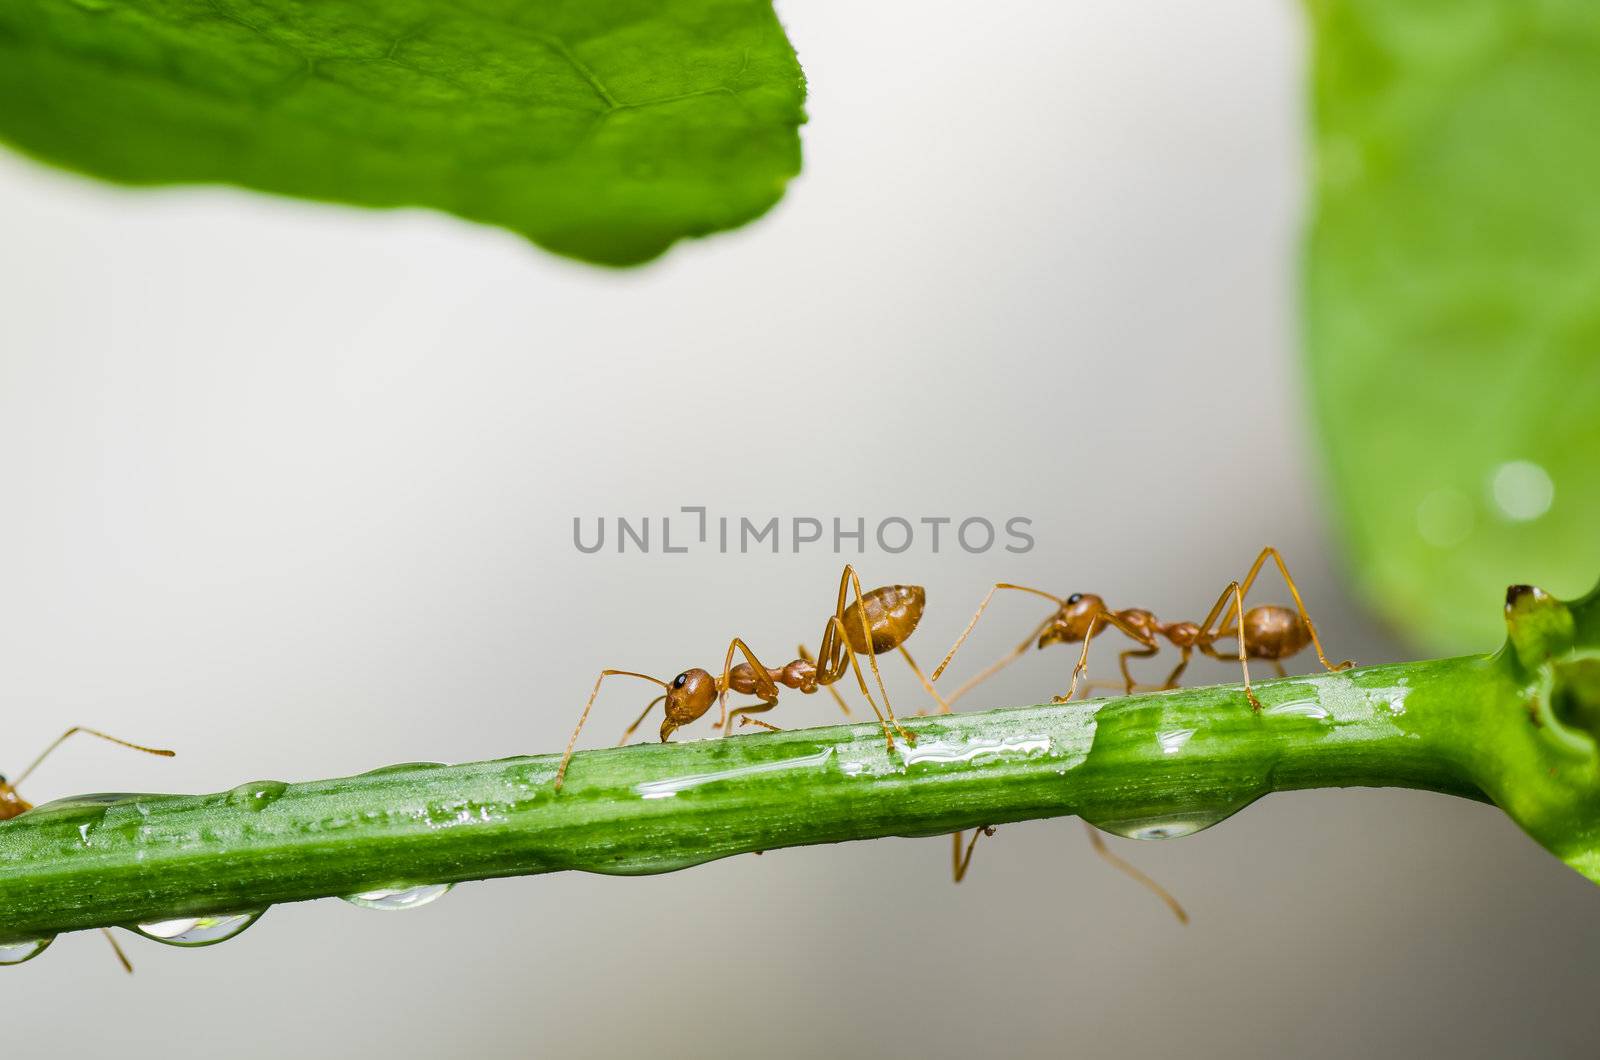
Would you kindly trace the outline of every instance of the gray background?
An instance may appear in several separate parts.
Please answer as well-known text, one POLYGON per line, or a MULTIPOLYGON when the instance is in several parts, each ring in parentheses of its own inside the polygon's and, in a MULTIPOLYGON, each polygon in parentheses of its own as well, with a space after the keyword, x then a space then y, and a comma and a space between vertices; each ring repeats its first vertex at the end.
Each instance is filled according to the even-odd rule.
MULTIPOLYGON (((181 750, 168 762, 86 742, 62 752, 25 790, 36 802, 78 790, 218 790, 254 777, 313 779, 410 759, 466 760, 559 748, 598 668, 707 665, 735 631, 775 654, 821 628, 838 572, 833 555, 577 556, 571 516, 662 514, 688 503, 749 515, 1033 517, 1036 551, 861 556, 866 582, 919 581, 930 590, 920 654, 935 659, 991 581, 1006 577, 1196 616, 1266 542, 1286 549, 1334 652, 1377 663, 1406 652, 1344 595, 1295 367, 1295 271, 1303 166, 1300 12, 1284 2, 1026 4, 983 17, 968 4, 858 6, 821 0, 783 9, 812 84, 805 174, 766 220, 623 275, 557 261, 504 234, 425 214, 370 214, 207 190, 126 193, 0 157, 0 701, 11 773, 72 721, 181 750)), ((238 941, 193 953, 126 940, 139 974, 125 978, 94 934, 66 937, 35 963, 4 971, 5 1038, 35 1055, 590 1055, 1187 1056, 1589 1054, 1600 926, 1594 891, 1489 808, 1416 792, 1277 795, 1191 840, 1117 847, 1179 892, 1196 920, 1181 930, 1151 898, 1094 859, 1072 821, 1010 827, 983 850, 967 885, 950 886, 944 841, 892 840, 739 858, 658 879, 551 876, 462 886, 425 911, 381 915, 330 901, 279 908, 238 941)), ((1065 656, 1031 657, 977 699, 1029 703, 1058 690, 1065 656)), ((983 633, 967 664, 1011 644, 1039 609, 1013 599, 983 633)), ((599 705, 588 744, 612 740, 639 705, 639 689, 619 687, 599 705)), ((819 696, 784 706, 790 725, 830 719, 819 696)))

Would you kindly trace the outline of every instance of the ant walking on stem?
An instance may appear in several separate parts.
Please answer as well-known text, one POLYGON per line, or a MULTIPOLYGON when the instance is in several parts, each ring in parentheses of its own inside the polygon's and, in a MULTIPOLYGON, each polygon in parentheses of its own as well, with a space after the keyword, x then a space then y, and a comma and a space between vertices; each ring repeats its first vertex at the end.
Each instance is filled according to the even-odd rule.
MULTIPOLYGON (((936 683, 999 590, 1015 590, 1040 596, 1055 603, 1057 610, 1040 622, 1016 648, 960 686, 947 700, 951 703, 1019 658, 1034 646, 1041 649, 1053 643, 1082 643, 1067 693, 1054 697, 1055 703, 1071 701, 1087 669, 1088 650, 1094 637, 1108 627, 1117 629, 1137 644, 1118 656, 1124 691, 1131 694, 1137 686, 1128 664, 1133 659, 1155 656, 1160 651, 1159 636, 1180 650, 1180 660, 1160 688, 1173 689, 1196 652, 1227 662, 1216 643, 1233 637, 1237 642, 1236 657, 1243 674, 1245 695, 1254 712, 1262 709, 1251 682, 1248 660, 1252 658, 1271 662, 1280 678, 1286 675, 1281 661, 1313 645, 1320 662, 1330 671, 1346 670, 1354 664, 1348 660, 1335 665, 1329 662, 1298 589, 1279 551, 1269 545, 1260 552, 1243 580, 1229 583, 1203 622, 1162 622, 1150 611, 1136 608, 1113 610, 1097 595, 1076 592, 1063 599, 1040 589, 1009 583, 993 585, 967 626, 931 676, 936 683), (1269 556, 1280 571, 1296 606, 1293 610, 1275 605, 1261 605, 1245 610, 1244 601, 1269 556)), ((1161 897, 1182 923, 1188 916, 1174 897, 1148 876, 1110 851, 1096 829, 1084 822, 1095 852, 1161 897)), ((994 828, 977 829, 962 852, 962 832, 953 835, 953 875, 958 884, 968 870, 976 844, 981 835, 993 835, 994 828)), ((1091 682, 1084 687, 1087 694, 1103 682, 1091 682)))
MULTIPOLYGON (((606 676, 632 676, 658 685, 664 690, 627 729, 623 742, 641 725, 657 702, 664 702, 664 718, 659 735, 664 743, 676 729, 703 717, 715 702, 720 705, 720 718, 714 725, 729 735, 734 717, 767 728, 776 727, 750 717, 776 707, 781 686, 808 694, 839 681, 847 672, 853 672, 861 691, 876 714, 888 745, 893 750, 895 733, 914 745, 916 737, 902 728, 893 712, 876 658, 897 648, 927 690, 949 710, 902 644, 919 624, 926 597, 921 586, 891 585, 864 592, 853 566, 844 566, 834 613, 828 617, 816 657, 800 647, 798 658, 780 668, 767 668, 741 638, 735 637, 728 645, 720 678, 701 668, 686 669, 669 683, 646 674, 614 669, 601 671, 559 765, 554 786, 559 792, 578 737, 606 676), (873 697, 856 656, 866 654, 884 706, 881 710, 873 697), (729 692, 760 697, 759 703, 729 712, 725 700, 729 692), (744 661, 734 666, 735 652, 742 654, 744 661)), ((828 689, 846 716, 850 710, 832 687, 828 689)))
MULTIPOLYGON (((0 821, 7 821, 19 816, 34 808, 33 804, 21 797, 16 787, 27 779, 50 754, 69 738, 78 733, 94 736, 114 744, 157 756, 173 757, 176 752, 136 744, 88 727, 73 726, 45 748, 25 770, 13 781, 8 781, 4 776, 0 776, 0 821)), ((125 971, 132 973, 133 967, 109 929, 101 928, 102 932, 114 951, 125 971)))
POLYGON ((1286 676, 1281 661, 1312 645, 1322 665, 1330 671, 1346 670, 1355 664, 1347 660, 1336 665, 1329 662, 1296 585, 1277 549, 1268 546, 1259 554, 1243 581, 1230 582, 1203 622, 1161 622, 1151 611, 1135 608, 1112 610, 1099 595, 1075 593, 1063 599, 1038 588, 999 582, 989 592, 968 625, 931 676, 936 683, 984 612, 997 591, 1016 590, 1044 597, 1058 606, 1015 649, 967 682, 948 698, 952 702, 1035 646, 1041 649, 1053 643, 1083 643, 1067 693, 1055 697, 1055 702, 1070 701, 1087 669, 1088 649, 1093 638, 1108 627, 1117 629, 1138 645, 1118 656, 1126 693, 1134 692, 1136 683, 1128 667, 1131 659, 1155 656, 1160 651, 1159 636, 1180 650, 1180 660, 1160 688, 1174 688, 1196 651, 1219 660, 1229 661, 1216 647, 1217 641, 1232 638, 1237 641, 1236 657, 1242 671, 1245 695, 1254 711, 1262 709, 1252 687, 1248 659, 1271 661, 1279 676, 1286 676), (1259 605, 1246 610, 1243 602, 1269 556, 1276 563, 1296 606, 1259 605))

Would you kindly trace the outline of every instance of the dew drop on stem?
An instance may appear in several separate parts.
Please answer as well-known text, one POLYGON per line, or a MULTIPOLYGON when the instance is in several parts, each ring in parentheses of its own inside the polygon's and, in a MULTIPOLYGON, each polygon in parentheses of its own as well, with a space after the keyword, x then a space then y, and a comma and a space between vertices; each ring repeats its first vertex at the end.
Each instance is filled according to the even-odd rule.
POLYGON ((150 940, 169 945, 188 947, 212 945, 234 938, 256 922, 263 915, 263 911, 181 918, 141 923, 131 929, 150 940))
POLYGON ((396 910, 416 908, 431 903, 450 890, 453 885, 448 883, 412 886, 407 888, 379 889, 342 896, 343 900, 359 907, 383 910, 396 910))
POLYGON ((14 965, 23 963, 39 955, 54 941, 54 936, 35 940, 0 945, 0 965, 14 965))

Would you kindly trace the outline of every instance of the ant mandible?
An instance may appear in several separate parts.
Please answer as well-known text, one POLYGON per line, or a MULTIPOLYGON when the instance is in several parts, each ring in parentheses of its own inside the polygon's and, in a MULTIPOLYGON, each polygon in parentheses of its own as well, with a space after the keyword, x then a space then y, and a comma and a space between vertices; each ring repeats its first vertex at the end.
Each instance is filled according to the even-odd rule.
POLYGON ((1227 662, 1215 642, 1235 637, 1246 697, 1254 711, 1262 709, 1251 683, 1248 659, 1270 660, 1280 677, 1286 675, 1281 661, 1312 645, 1322 665, 1330 671, 1343 671, 1355 664, 1347 660, 1336 665, 1329 662, 1296 585, 1279 551, 1269 545, 1259 554, 1243 581, 1230 582, 1202 623, 1183 621, 1163 623, 1149 610, 1133 608, 1113 611, 1098 594, 1075 593, 1063 599, 1035 588, 999 582, 990 591, 959 638, 931 676, 936 683, 999 589, 1017 590, 1044 597, 1057 605, 1057 610, 1041 622, 1015 649, 967 682, 947 699, 950 703, 1015 660, 1036 644, 1041 649, 1053 643, 1083 643, 1067 694, 1054 697, 1056 702, 1071 700, 1087 668, 1088 650, 1093 637, 1109 626, 1120 631, 1139 646, 1120 653, 1119 664, 1127 693, 1137 685, 1128 668, 1129 660, 1154 656, 1161 650, 1157 637, 1164 637, 1181 652, 1180 660, 1161 687, 1173 688, 1196 652, 1227 662), (1273 558, 1295 602, 1295 609, 1263 604, 1245 611, 1244 600, 1268 557, 1273 558))
MULTIPOLYGON (((891 585, 864 593, 854 568, 847 564, 842 572, 835 612, 828 618, 815 659, 802 646, 797 659, 780 668, 767 668, 739 636, 732 639, 727 649, 720 678, 701 668, 685 670, 668 683, 650 675, 608 668, 600 674, 566 748, 553 785, 559 792, 578 737, 606 676, 630 676, 657 684, 664 690, 623 734, 624 743, 659 701, 664 703, 664 717, 659 736, 664 743, 676 729, 700 719, 716 702, 721 706, 717 726, 728 736, 734 717, 744 718, 776 707, 780 686, 808 694, 839 681, 846 672, 853 672, 864 697, 874 710, 891 751, 896 733, 913 745, 916 737, 903 729, 893 713, 876 657, 897 648, 931 694, 940 698, 902 644, 918 625, 925 605, 925 590, 919 586, 891 585), (866 654, 884 704, 881 710, 871 693, 856 656, 866 654), (729 692, 760 697, 760 703, 728 712, 725 701, 729 692), (735 667, 732 661, 737 651, 746 660, 735 667)), ((842 699, 830 688, 842 711, 849 713, 842 699)))
MULTIPOLYGON (((79 733, 90 735, 118 745, 146 753, 166 757, 174 757, 174 751, 142 746, 87 727, 75 726, 70 728, 48 746, 36 758, 14 781, 8 781, 4 776, 0 776, 0 821, 7 821, 17 817, 34 808, 33 804, 22 798, 16 789, 57 747, 72 736, 79 733)), ((114 951, 125 971, 131 973, 134 969, 115 938, 107 928, 101 928, 102 932, 114 951)))

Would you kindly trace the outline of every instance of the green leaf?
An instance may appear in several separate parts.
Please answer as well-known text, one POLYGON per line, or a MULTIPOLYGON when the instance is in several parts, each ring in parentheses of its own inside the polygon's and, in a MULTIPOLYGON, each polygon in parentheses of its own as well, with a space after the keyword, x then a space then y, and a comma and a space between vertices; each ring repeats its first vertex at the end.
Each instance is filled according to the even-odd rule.
POLYGON ((41 159, 127 183, 225 182, 291 195, 380 207, 424 206, 507 227, 558 253, 615 266, 638 263, 660 254, 677 239, 739 226, 773 206, 798 168, 805 82, 769 0, 318 0, 8 0, 0 6, 0 136, 41 159))
POLYGON ((1481 605, 1513 582, 1535 582, 1566 596, 1586 589, 1600 560, 1600 3, 1583 0, 1312 0, 1316 171, 1306 290, 1310 375, 1334 493, 1363 591, 1390 619, 1437 650, 1495 643, 1495 615, 1481 605))

